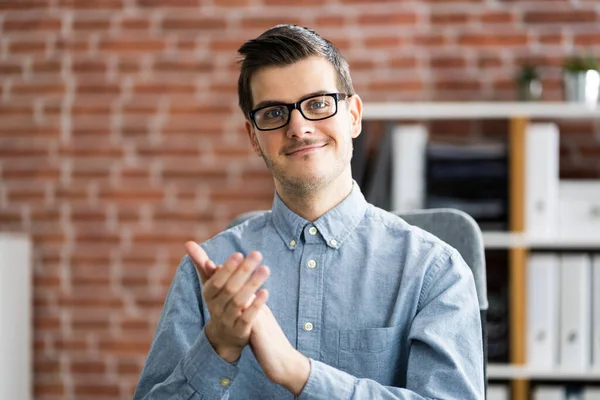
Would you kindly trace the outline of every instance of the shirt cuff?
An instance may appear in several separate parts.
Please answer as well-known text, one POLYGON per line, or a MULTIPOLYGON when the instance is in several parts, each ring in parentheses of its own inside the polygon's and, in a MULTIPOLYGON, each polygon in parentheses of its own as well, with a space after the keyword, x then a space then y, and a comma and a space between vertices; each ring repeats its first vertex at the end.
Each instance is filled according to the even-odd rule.
POLYGON ((190 349, 183 363, 183 371, 190 385, 199 393, 209 398, 220 398, 224 396, 233 383, 239 372, 239 367, 226 361, 218 355, 206 337, 203 329, 195 342, 190 349))
POLYGON ((331 400, 334 393, 336 399, 351 399, 357 379, 354 376, 313 359, 310 359, 310 371, 308 379, 301 393, 297 398, 299 400, 331 400))

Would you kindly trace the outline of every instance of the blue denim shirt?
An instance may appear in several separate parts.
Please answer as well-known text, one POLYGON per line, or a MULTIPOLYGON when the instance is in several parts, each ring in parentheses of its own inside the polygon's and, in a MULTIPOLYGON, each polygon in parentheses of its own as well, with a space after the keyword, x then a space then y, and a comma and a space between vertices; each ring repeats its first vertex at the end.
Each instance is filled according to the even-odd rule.
MULTIPOLYGON (((311 360, 310 376, 298 399, 484 399, 483 358, 480 315, 472 273, 456 250, 425 231, 408 224, 398 217, 366 202, 358 186, 354 184, 351 194, 337 206, 312 223, 291 212, 276 194, 271 211, 217 235, 201 245, 215 263, 222 263, 235 251, 245 255, 254 250, 260 251, 272 272, 264 286, 270 293, 268 304, 291 344, 311 360)), ((203 329, 210 315, 202 299, 199 275, 187 255, 182 261, 172 282, 134 399, 294 399, 291 393, 268 380, 248 346, 236 363, 229 363, 220 358, 207 340, 203 329)))

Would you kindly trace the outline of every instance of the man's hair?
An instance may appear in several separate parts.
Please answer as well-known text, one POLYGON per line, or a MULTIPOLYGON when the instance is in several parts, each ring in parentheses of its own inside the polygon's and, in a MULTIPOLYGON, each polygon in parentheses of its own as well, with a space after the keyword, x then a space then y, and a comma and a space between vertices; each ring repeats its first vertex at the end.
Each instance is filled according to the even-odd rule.
POLYGON ((241 66, 238 82, 238 89, 239 105, 247 119, 253 106, 253 101, 250 83, 252 75, 261 68, 277 66, 286 66, 312 56, 318 56, 326 58, 335 68, 337 75, 337 90, 353 96, 354 91, 349 71, 348 63, 333 44, 310 29, 294 25, 278 25, 263 33, 258 38, 248 41, 241 46, 237 52, 243 57, 239 62, 241 66))

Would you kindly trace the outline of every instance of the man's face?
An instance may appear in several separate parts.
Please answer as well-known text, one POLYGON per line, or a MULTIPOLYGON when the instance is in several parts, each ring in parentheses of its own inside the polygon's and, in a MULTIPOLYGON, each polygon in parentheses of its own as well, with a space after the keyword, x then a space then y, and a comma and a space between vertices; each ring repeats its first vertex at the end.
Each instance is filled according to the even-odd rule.
MULTIPOLYGON (((348 99, 339 101, 336 115, 328 119, 317 121, 306 120, 297 109, 291 112, 289 124, 273 131, 259 131, 250 121, 246 121, 246 129, 252 143, 254 151, 263 158, 278 184, 295 193, 302 194, 310 194, 333 182, 345 172, 349 172, 352 153, 352 139, 357 137, 361 131, 362 102, 358 96, 354 95, 348 99)), ((329 61, 320 57, 310 57, 288 66, 280 67, 270 67, 259 70, 251 77, 251 87, 253 98, 253 108, 257 108, 267 102, 293 103, 301 100, 313 93, 338 93, 336 71, 329 61)))

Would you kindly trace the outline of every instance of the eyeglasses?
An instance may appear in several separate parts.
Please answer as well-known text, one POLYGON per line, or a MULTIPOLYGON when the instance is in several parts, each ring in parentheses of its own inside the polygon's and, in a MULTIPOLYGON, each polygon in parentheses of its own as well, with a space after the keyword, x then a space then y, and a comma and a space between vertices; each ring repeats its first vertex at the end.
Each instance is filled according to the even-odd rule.
POLYGON ((309 97, 295 103, 271 105, 258 108, 249 112, 249 116, 258 130, 265 131, 278 129, 288 124, 293 110, 297 109, 305 119, 312 121, 323 120, 335 116, 338 110, 338 101, 348 99, 351 95, 340 93, 329 93, 327 94, 321 94, 309 97))

